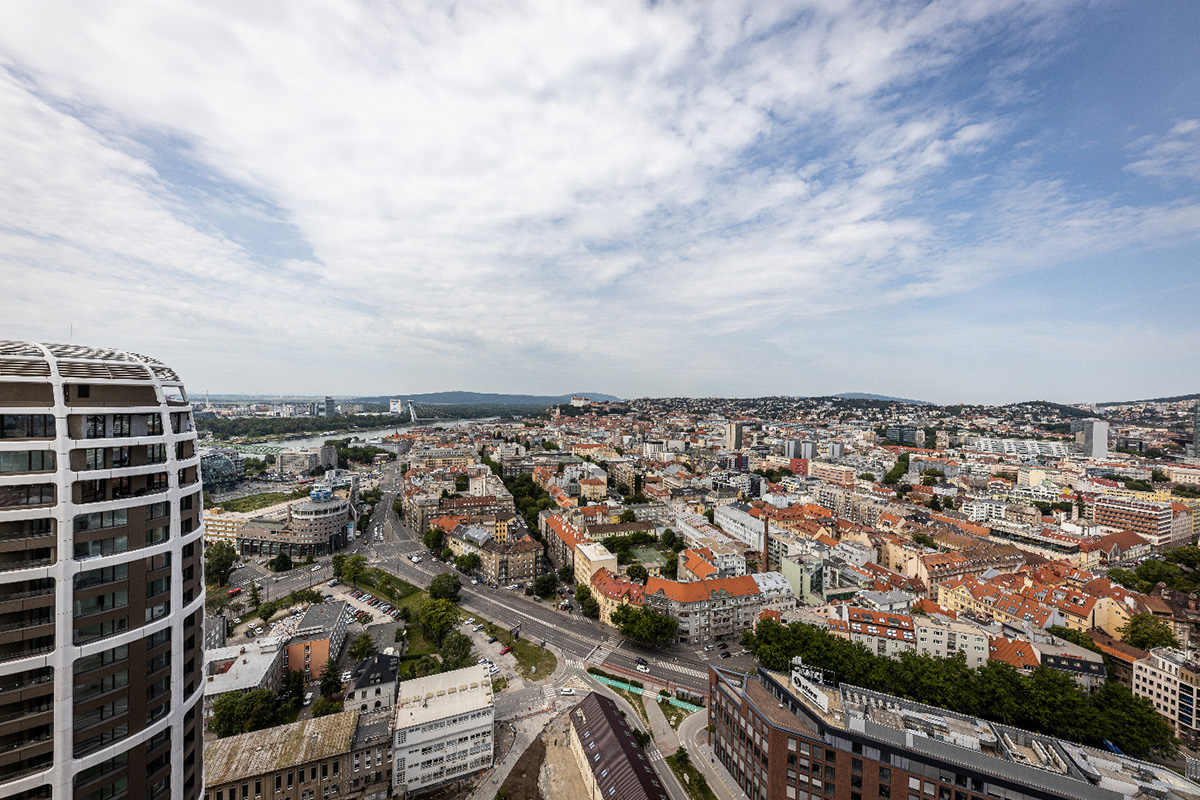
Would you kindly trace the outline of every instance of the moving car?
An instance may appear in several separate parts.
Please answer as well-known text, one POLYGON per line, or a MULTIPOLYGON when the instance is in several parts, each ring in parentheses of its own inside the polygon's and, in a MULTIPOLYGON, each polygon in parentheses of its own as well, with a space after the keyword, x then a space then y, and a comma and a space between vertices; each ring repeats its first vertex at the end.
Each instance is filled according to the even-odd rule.
POLYGON ((639 665, 645 665, 648 663, 644 658, 640 657, 635 657, 635 662, 639 665))
POLYGON ((637 670, 638 671, 644 673, 649 674, 650 671, 647 665, 643 663, 639 663, 635 665, 637 670))
POLYGON ((574 696, 576 693, 576 689, 569 687, 565 687, 561 689, 561 695, 568 696, 574 696))

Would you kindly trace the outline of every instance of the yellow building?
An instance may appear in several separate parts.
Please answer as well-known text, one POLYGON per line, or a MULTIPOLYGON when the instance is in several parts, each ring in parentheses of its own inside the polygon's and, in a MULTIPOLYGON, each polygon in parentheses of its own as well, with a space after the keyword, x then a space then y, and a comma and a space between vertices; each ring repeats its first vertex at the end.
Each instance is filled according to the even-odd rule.
POLYGON ((618 571, 618 563, 616 555, 609 551, 604 545, 595 543, 581 543, 575 548, 574 563, 576 585, 590 586, 592 577, 599 569, 606 568, 615 575, 618 571))

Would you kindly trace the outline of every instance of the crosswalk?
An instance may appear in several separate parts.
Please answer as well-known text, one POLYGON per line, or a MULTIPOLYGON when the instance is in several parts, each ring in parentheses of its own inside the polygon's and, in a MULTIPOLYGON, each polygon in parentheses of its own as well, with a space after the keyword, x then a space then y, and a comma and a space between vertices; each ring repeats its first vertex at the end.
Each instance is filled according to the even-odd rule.
POLYGON ((565 662, 566 667, 578 669, 582 670, 586 668, 584 662, 580 660, 570 659, 566 659, 565 662))
POLYGON ((544 700, 551 701, 555 698, 557 694, 557 690, 552 686, 543 687, 542 693, 544 700))
POLYGON ((689 667, 686 667, 676 663, 659 659, 654 659, 653 663, 658 666, 673 670, 692 677, 701 678, 707 678, 707 671, 689 667))
POLYGON ((604 663, 613 650, 605 644, 598 644, 589 655, 587 659, 588 663, 598 666, 604 663))

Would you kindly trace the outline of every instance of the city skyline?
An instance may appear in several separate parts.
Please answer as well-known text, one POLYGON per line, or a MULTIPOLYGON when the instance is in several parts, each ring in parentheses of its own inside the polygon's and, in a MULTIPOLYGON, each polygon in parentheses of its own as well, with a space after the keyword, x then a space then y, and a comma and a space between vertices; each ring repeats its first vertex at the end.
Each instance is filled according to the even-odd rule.
POLYGON ((470 5, 445 9, 291 5, 286 12, 218 6, 11 3, 0 31, 0 259, 6 339, 84 343, 151 353, 176 367, 192 392, 347 396, 447 390, 549 394, 585 388, 621 396, 816 396, 855 391, 941 402, 1099 402, 1187 394, 1200 387, 1195 267, 1200 224, 1200 87, 1190 34, 1200 21, 1196 5, 1011 1, 852 8, 810 5, 470 5))

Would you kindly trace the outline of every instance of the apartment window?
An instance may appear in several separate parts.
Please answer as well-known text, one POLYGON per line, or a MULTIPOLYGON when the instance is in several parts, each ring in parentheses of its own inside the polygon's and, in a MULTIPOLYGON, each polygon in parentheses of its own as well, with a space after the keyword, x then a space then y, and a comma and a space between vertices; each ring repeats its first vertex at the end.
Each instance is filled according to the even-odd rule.
POLYGON ((293 786, 293 772, 289 771, 287 774, 287 786, 290 790, 293 786))
POLYGON ((128 605, 128 590, 123 590, 116 591, 74 601, 74 616, 78 618, 115 609, 124 607, 128 605))
POLYGON ((55 466, 54 455, 53 451, 16 451, 12 452, 0 452, 0 473, 20 473, 53 470, 55 466))
POLYGON ((161 443, 147 446, 147 464, 155 464, 164 463, 167 459, 167 453, 165 444, 161 443))
POLYGON ((275 777, 275 792, 282 792, 282 775, 277 774, 275 777))
POLYGON ((261 788, 261 779, 255 779, 255 796, 258 797, 262 795, 261 788))
POLYGON ((105 457, 105 449, 101 448, 90 448, 85 450, 85 470, 97 470, 106 468, 105 457))
POLYGON ((74 530, 78 532, 124 526, 128 524, 128 509, 120 509, 116 510, 79 515, 74 518, 74 530))
POLYGON ((112 448, 112 468, 121 468, 130 466, 130 450, 128 446, 116 447, 112 448))
POLYGON ((244 800, 249 797, 249 793, 248 789, 249 789, 248 783, 243 783, 241 789, 241 795, 244 800))
POLYGON ((147 431, 147 435, 161 435, 163 432, 163 427, 161 414, 157 413, 153 413, 146 416, 147 431))
POLYGON ((113 537, 85 542, 76 543, 74 547, 74 557, 78 560, 128 551, 128 538, 125 534, 113 537))
POLYGON ((112 437, 130 437, 132 432, 131 415, 113 415, 112 420, 112 437))
POLYGON ((0 414, 0 439, 51 438, 55 437, 55 421, 53 416, 38 414, 0 414))
POLYGON ((84 433, 86 439, 101 439, 105 438, 105 418, 101 415, 89 415, 85 416, 84 433))
POLYGON ((51 504, 55 502, 55 486, 51 484, 34 484, 30 485, 6 486, 0 487, 0 508, 51 504))

